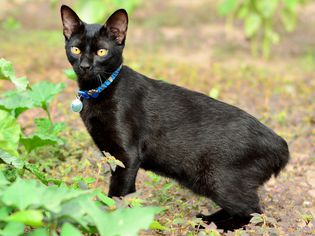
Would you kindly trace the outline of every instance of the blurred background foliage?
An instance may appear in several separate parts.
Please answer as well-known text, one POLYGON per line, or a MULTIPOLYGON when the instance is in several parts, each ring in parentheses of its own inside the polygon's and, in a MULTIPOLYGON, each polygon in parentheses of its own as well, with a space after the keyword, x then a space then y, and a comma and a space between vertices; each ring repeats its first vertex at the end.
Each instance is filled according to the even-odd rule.
MULTIPOLYGON (((80 16, 82 20, 88 23, 103 23, 108 15, 114 11, 120 8, 124 8, 130 14, 141 4, 142 0, 91 0, 87 1, 83 0, 77 0, 73 2, 73 8, 80 16)), ((1 18, 3 28, 12 29, 16 29, 20 27, 19 22, 15 18, 11 17, 1 18)), ((1 3, 8 5, 21 4, 31 2, 35 2, 39 0, 1 0, 1 3)), ((63 1, 57 0, 50 0, 50 7, 55 8, 63 1)), ((0 11, 0 15, 4 13, 5 8, 0 11)), ((11 13, 16 12, 12 8, 11 13)))
MULTIPOLYGON (((272 45, 278 44, 281 39, 280 31, 284 30, 288 32, 294 31, 296 27, 299 7, 304 6, 310 0, 224 0, 216 1, 218 13, 226 18, 227 25, 232 25, 235 20, 239 20, 243 24, 244 34, 251 42, 251 52, 253 56, 261 55, 267 60, 270 56, 270 52, 272 45)), ((132 14, 135 9, 143 4, 143 0, 91 0, 89 1, 81 0, 72 1, 74 10, 79 14, 82 20, 88 23, 104 23, 106 19, 111 13, 117 9, 122 8, 126 9, 129 14, 132 14)), ((0 24, 3 29, 20 29, 21 23, 13 16, 1 17, 1 12, 4 12, 6 8, 0 9, 0 24)), ((2 4, 9 5, 20 4, 28 2, 35 2, 41 0, 2 0, 2 4)), ((57 0, 50 0, 50 7, 55 8, 63 1, 57 0)), ((18 11, 11 9, 8 14, 18 14, 18 11)))
POLYGON ((75 9, 80 16, 83 21, 90 23, 104 23, 108 16, 116 10, 120 8, 124 8, 129 14, 132 14, 136 7, 137 7, 141 4, 142 0, 89 0, 91 1, 78 0, 75 5, 75 9))
POLYGON ((276 28, 278 21, 282 23, 281 25, 286 31, 291 32, 295 29, 297 21, 297 8, 307 3, 307 0, 222 0, 218 8, 220 14, 228 18, 228 23, 232 23, 235 18, 241 20, 244 26, 244 34, 251 40, 252 46, 252 54, 257 55, 260 50, 265 58, 269 58, 271 48, 272 44, 278 44, 280 40, 280 36, 276 28))

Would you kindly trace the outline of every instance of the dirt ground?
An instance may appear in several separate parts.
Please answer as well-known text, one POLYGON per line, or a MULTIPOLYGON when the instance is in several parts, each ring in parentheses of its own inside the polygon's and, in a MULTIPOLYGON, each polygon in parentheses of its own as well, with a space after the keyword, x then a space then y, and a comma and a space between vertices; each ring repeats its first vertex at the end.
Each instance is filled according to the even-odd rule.
MULTIPOLYGON (((315 3, 310 2, 307 6, 299 10, 298 28, 292 33, 281 32, 281 43, 272 48, 272 57, 267 61, 250 55, 250 44, 244 36, 239 21, 234 28, 228 27, 216 11, 216 1, 198 0, 177 0, 161 1, 153 0, 144 2, 131 17, 125 52, 125 64, 146 75, 208 94, 214 94, 221 100, 239 107, 252 114, 287 140, 291 154, 291 161, 278 178, 270 180, 260 191, 261 200, 265 213, 265 222, 261 225, 250 224, 246 230, 241 230, 228 235, 315 235, 315 101, 315 3)), ((52 105, 53 120, 65 122, 69 128, 64 134, 68 143, 63 150, 48 150, 46 160, 38 160, 46 171, 69 182, 75 176, 95 177, 97 173, 93 161, 96 151, 77 114, 70 113, 69 105, 75 96, 76 83, 67 79, 63 74, 63 70, 70 67, 65 56, 58 8, 52 8, 44 1, 31 1, 27 3, 21 1, 14 10, 10 5, 2 6, 0 17, 12 14, 21 20, 22 28, 14 31, 0 30, 0 56, 13 62, 18 75, 27 75, 32 84, 40 80, 63 82, 68 86, 52 105)), ((155 219, 165 227, 158 230, 143 231, 141 235, 207 235, 197 231, 194 226, 196 222, 195 215, 199 212, 210 213, 216 210, 217 206, 209 200, 195 195, 170 180, 141 171, 137 179, 138 192, 125 198, 125 202, 140 202, 144 205, 163 206, 166 210, 155 219)), ((25 114, 20 118, 25 127, 29 125, 33 117, 42 114, 36 110, 25 114)), ((97 185, 105 190, 108 188, 108 177, 106 174, 97 185)), ((4 91, 8 85, 0 82, 0 92, 4 91)))

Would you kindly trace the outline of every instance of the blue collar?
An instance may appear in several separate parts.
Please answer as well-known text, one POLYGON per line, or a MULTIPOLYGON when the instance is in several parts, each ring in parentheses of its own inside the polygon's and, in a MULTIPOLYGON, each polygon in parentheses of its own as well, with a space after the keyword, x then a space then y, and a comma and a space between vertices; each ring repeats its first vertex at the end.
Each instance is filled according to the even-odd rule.
POLYGON ((101 92, 111 84, 115 79, 118 75, 121 70, 122 66, 121 64, 111 75, 107 80, 98 87, 94 89, 88 90, 79 90, 78 92, 78 96, 83 98, 86 99, 90 99, 97 98, 101 92))

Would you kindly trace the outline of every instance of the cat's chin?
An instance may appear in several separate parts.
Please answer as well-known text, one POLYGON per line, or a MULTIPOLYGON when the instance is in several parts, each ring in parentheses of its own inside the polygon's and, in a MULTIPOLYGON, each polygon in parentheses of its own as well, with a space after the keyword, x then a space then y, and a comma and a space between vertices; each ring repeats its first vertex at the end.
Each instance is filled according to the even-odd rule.
POLYGON ((92 81, 97 80, 97 76, 94 74, 82 74, 78 75, 78 78, 83 81, 92 81))
POLYGON ((95 80, 95 77, 89 76, 79 76, 79 79, 83 81, 90 81, 95 80))

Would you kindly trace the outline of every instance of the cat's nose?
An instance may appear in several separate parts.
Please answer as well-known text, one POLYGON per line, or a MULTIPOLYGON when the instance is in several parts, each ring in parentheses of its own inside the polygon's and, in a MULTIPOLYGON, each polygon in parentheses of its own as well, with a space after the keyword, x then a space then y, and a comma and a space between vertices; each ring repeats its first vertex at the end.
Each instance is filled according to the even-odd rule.
POLYGON ((92 65, 86 62, 82 62, 80 65, 80 69, 84 71, 86 71, 91 70, 92 66, 92 65))

